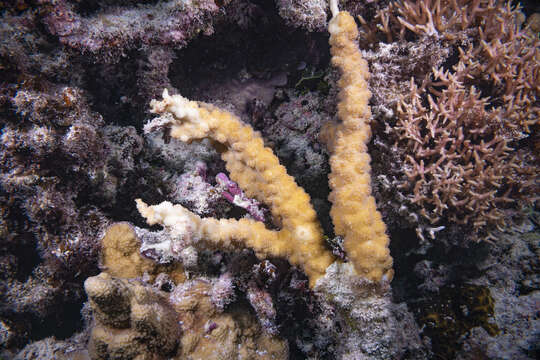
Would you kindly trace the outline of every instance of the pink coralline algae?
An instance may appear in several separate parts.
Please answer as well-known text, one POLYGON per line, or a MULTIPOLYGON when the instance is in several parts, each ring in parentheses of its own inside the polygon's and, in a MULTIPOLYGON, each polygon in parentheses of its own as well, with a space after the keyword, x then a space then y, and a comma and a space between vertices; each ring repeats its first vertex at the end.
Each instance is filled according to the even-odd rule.
POLYGON ((264 209, 261 208, 261 204, 257 200, 248 198, 235 182, 231 180, 224 173, 220 173, 216 175, 216 180, 217 182, 223 190, 221 194, 226 199, 231 203, 245 209, 254 219, 263 222, 265 221, 265 214, 264 209))
POLYGON ((225 205, 221 202, 224 200, 231 204, 239 207, 245 209, 252 218, 258 221, 265 222, 265 210, 257 200, 248 198, 236 183, 228 178, 226 174, 220 172, 215 177, 216 185, 212 185, 209 180, 207 174, 208 169, 206 164, 202 162, 197 162, 195 171, 187 172, 178 177, 176 188, 172 195, 174 199, 182 203, 186 203, 197 213, 203 215, 208 215, 217 209, 225 205))

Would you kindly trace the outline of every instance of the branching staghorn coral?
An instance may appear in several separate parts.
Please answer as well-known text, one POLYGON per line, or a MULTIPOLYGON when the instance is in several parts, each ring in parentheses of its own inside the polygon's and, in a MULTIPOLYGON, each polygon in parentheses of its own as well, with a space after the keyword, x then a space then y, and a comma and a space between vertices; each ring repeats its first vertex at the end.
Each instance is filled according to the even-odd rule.
POLYGON ((413 83, 411 87, 411 95, 398 105, 399 120, 394 129, 401 136, 398 146, 408 149, 405 160, 405 172, 409 180, 400 185, 402 189, 409 189, 412 193, 410 200, 421 207, 420 214, 434 224, 440 224, 444 217, 457 224, 470 227, 475 240, 490 237, 494 228, 502 230, 511 223, 506 210, 534 202, 535 197, 522 198, 526 194, 535 194, 535 177, 534 158, 524 150, 517 151, 509 146, 510 141, 501 128, 494 123, 492 113, 486 110, 486 99, 480 98, 480 93, 473 88, 468 89, 451 74, 439 73, 440 80, 448 85, 436 101, 429 95, 429 107, 422 104, 420 92, 413 83))
POLYGON ((480 0, 476 1, 462 0, 425 0, 413 1, 408 0, 389 2, 388 6, 377 11, 374 17, 375 21, 369 23, 359 14, 359 20, 362 25, 361 41, 367 40, 371 42, 380 39, 390 42, 406 39, 412 33, 417 36, 429 35, 436 36, 442 36, 449 40, 453 40, 459 37, 458 32, 478 25, 483 22, 499 22, 501 19, 498 12, 503 7, 497 0, 480 0))
POLYGON ((247 219, 235 220, 225 219, 201 218, 179 205, 173 205, 168 202, 150 207, 137 199, 137 208, 150 224, 160 223, 169 228, 176 241, 183 241, 188 245, 195 242, 202 241, 214 247, 227 248, 246 246, 253 248, 259 257, 278 256, 288 258, 292 264, 301 266, 310 278, 311 286, 322 275, 333 260, 328 250, 324 246, 322 232, 314 211, 309 202, 309 197, 294 181, 279 162, 270 149, 264 147, 262 138, 248 126, 231 114, 206 104, 190 101, 178 95, 170 96, 164 91, 162 101, 151 102, 152 112, 163 115, 145 126, 145 132, 160 127, 170 127, 170 136, 185 141, 209 137, 222 144, 226 147, 222 154, 231 178, 243 188, 249 197, 254 197, 267 203, 274 218, 282 226, 280 231, 267 230, 263 223, 247 219))
POLYGON ((378 177, 387 192, 384 212, 398 213, 414 227, 422 240, 426 235, 446 241, 455 230, 463 234, 464 241, 494 238, 494 232, 520 222, 526 216, 524 209, 533 207, 538 198, 538 182, 537 131, 539 124, 540 41, 532 29, 532 17, 525 23, 525 17, 518 6, 512 6, 511 2, 488 0, 469 1, 461 0, 394 1, 376 11, 375 21, 368 23, 361 19, 360 45, 371 48, 370 65, 377 74, 371 85, 378 88, 391 84, 375 98, 375 109, 379 109, 378 120, 386 122, 386 129, 374 145, 392 159, 393 167, 381 167, 382 172, 378 177))
MULTIPOLYGON (((466 1, 438 1, 422 0, 413 5, 409 2, 393 3, 387 16, 393 11, 401 14, 397 18, 402 27, 400 34, 406 29, 418 35, 434 35, 454 41, 460 36, 459 31, 474 31, 478 37, 477 44, 469 42, 464 46, 458 48, 460 62, 454 66, 455 79, 469 85, 476 85, 478 80, 483 80, 493 86, 491 97, 494 99, 501 98, 507 106, 497 106, 493 116, 502 121, 504 126, 518 133, 530 131, 529 126, 536 124, 540 114, 536 100, 538 89, 538 66, 539 57, 538 38, 521 28, 523 20, 518 8, 512 8, 510 2, 505 4, 494 0, 470 2, 466 1)), ((438 80, 431 84, 431 93, 441 95, 434 87, 444 85, 444 79, 442 85, 438 80)), ((433 78, 439 78, 440 69, 436 69, 433 74, 433 78)))
MULTIPOLYGON (((452 68, 457 81, 483 89, 491 99, 491 103, 495 105, 494 116, 502 121, 504 126, 513 131, 518 138, 521 132, 529 133, 531 125, 538 123, 539 112, 537 100, 538 94, 538 85, 539 42, 537 34, 529 30, 532 25, 523 26, 524 16, 518 7, 512 7, 511 2, 488 0, 470 1, 464 0, 416 1, 392 2, 385 8, 377 12, 375 25, 368 25, 362 18, 363 28, 361 42, 372 42, 379 38, 384 39, 388 42, 403 41, 411 37, 430 37, 436 41, 441 40, 455 47, 459 61, 452 68)), ((432 73, 424 79, 417 79, 418 82, 424 81, 423 87, 427 87, 432 94, 441 95, 440 85, 445 85, 439 81, 440 66, 436 66, 432 73)))

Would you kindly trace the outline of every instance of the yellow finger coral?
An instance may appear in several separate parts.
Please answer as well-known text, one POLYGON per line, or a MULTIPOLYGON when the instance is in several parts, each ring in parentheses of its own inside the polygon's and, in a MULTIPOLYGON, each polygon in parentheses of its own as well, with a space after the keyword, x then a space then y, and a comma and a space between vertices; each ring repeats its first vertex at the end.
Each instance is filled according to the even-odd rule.
POLYGON ((381 215, 377 210, 375 200, 371 193, 370 158, 367 152, 367 144, 371 135, 369 122, 371 114, 368 102, 371 96, 367 82, 369 75, 367 62, 363 59, 355 42, 358 32, 354 19, 348 12, 337 12, 337 5, 332 7, 334 14, 329 26, 332 63, 340 69, 342 75, 338 83, 340 88, 338 110, 338 116, 341 122, 333 132, 335 137, 329 144, 333 153, 330 159, 331 171, 329 182, 331 189, 329 199, 333 205, 330 213, 333 221, 336 235, 344 235, 344 247, 350 260, 359 274, 373 281, 378 281, 384 278, 389 280, 393 277, 392 262, 388 247, 389 239, 385 232, 386 228, 381 215))
MULTIPOLYGON (((295 182, 270 149, 265 147, 261 136, 233 115, 208 104, 191 101, 179 95, 170 96, 164 89, 162 101, 151 101, 151 111, 162 115, 145 126, 145 132, 167 126, 171 136, 185 142, 209 137, 225 146, 222 155, 231 178, 245 190, 246 194, 268 204, 274 219, 282 229, 278 231, 267 230, 262 223, 246 219, 240 220, 201 218, 181 206, 166 202, 150 207, 138 198, 137 205, 139 211, 151 225, 160 224, 166 227, 172 236, 183 242, 191 244, 198 243, 226 249, 247 246, 253 248, 259 257, 277 256, 286 258, 293 264, 302 267, 309 277, 312 288, 334 259, 324 245, 322 232, 308 195, 295 182)), ((329 198, 333 205, 331 212, 336 234, 345 236, 344 246, 357 272, 369 280, 392 279, 392 260, 389 253, 386 229, 371 193, 369 156, 366 150, 370 135, 369 119, 370 111, 368 103, 371 95, 367 87, 368 69, 354 41, 357 35, 357 29, 353 19, 347 12, 338 12, 334 1, 332 9, 336 14, 329 25, 332 62, 342 70, 342 76, 338 83, 340 88, 338 114, 342 122, 336 130, 330 146, 332 150, 330 184, 332 191, 329 198)))
POLYGON ((188 242, 202 241, 220 248, 247 246, 253 248, 258 256, 263 257, 274 256, 287 257, 292 264, 302 267, 309 277, 311 286, 324 274, 326 269, 333 262, 333 257, 324 245, 322 231, 310 202, 309 196, 295 182, 270 149, 264 147, 264 143, 260 135, 233 115, 210 105, 187 100, 179 95, 170 96, 165 89, 162 101, 153 100, 151 104, 152 112, 163 115, 145 126, 145 131, 149 131, 157 127, 169 127, 171 136, 182 141, 189 141, 202 138, 210 138, 224 145, 225 149, 221 154, 231 178, 239 184, 249 197, 253 197, 267 204, 277 224, 281 226, 281 230, 275 231, 266 229, 263 223, 245 219, 240 220, 201 218, 180 206, 165 202, 156 206, 147 206, 141 200, 137 200, 138 209, 150 224, 162 224, 170 230, 172 236, 177 236, 188 242))

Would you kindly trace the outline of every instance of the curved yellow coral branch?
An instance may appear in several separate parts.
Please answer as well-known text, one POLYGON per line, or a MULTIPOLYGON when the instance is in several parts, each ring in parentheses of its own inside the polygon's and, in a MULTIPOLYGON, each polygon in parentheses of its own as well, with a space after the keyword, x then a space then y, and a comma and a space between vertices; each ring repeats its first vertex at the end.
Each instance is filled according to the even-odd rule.
POLYGON ((292 264, 301 266, 309 277, 312 287, 319 277, 323 275, 334 258, 324 246, 322 231, 310 202, 309 196, 295 182, 270 149, 264 147, 264 143, 260 135, 233 115, 210 105, 187 100, 179 95, 170 96, 165 89, 162 101, 153 100, 151 104, 152 112, 163 115, 145 126, 145 132, 157 127, 170 126, 170 135, 183 141, 204 138, 211 138, 225 145, 226 150, 221 153, 231 178, 239 184, 249 197, 253 197, 267 204, 276 221, 282 226, 280 231, 267 230, 262 223, 245 219, 239 220, 230 220, 202 219, 179 205, 173 205, 166 202, 156 206, 149 207, 141 201, 137 201, 138 209, 150 224, 159 223, 168 227, 173 235, 176 231, 182 236, 195 233, 197 240, 206 241, 222 248, 245 246, 252 247, 259 256, 280 256, 288 258, 292 264), (193 229, 186 229, 187 224, 192 224, 193 229))
POLYGON ((384 278, 390 281, 393 275, 392 262, 388 247, 389 241, 381 214, 377 211, 375 200, 371 194, 370 157, 367 152, 367 147, 371 134, 369 122, 371 114, 368 102, 371 95, 368 89, 369 72, 367 62, 363 59, 355 42, 358 32, 354 19, 348 12, 343 11, 336 14, 330 22, 329 26, 332 63, 340 69, 342 74, 338 84, 340 88, 338 110, 338 115, 341 121, 334 133, 335 137, 331 143, 332 154, 330 162, 332 172, 329 176, 329 183, 332 190, 329 199, 332 203, 331 215, 336 235, 343 235, 345 249, 357 272, 371 280, 378 281, 384 278))

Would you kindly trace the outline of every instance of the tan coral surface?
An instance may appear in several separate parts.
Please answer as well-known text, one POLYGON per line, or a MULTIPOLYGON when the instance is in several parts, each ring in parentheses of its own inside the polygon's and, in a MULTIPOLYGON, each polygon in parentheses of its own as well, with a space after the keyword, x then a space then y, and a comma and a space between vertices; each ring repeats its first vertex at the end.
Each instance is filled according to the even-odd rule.
POLYGON ((288 359, 288 344, 280 338, 265 333, 254 316, 248 309, 234 308, 223 311, 211 302, 212 284, 206 277, 187 281, 180 265, 158 265, 140 255, 140 241, 130 223, 117 223, 110 227, 102 240, 102 261, 107 271, 86 280, 85 287, 93 313, 94 319, 89 346, 89 352, 92 359, 187 359, 288 359), (159 274, 170 279, 177 285, 172 293, 163 292, 149 282, 159 274))
POLYGON ((86 280, 85 286, 94 315, 94 320, 89 347, 89 352, 92 359, 135 359, 139 360, 154 359, 212 359, 219 360, 236 359, 279 360, 288 358, 288 347, 286 342, 279 338, 265 333, 254 316, 244 309, 234 308, 223 312, 218 310, 212 302, 210 297, 212 286, 208 280, 203 278, 181 283, 170 295, 138 280, 113 278, 106 272, 86 280))
POLYGON ((177 283, 186 280, 181 263, 176 263, 169 265, 159 265, 152 261, 141 256, 140 251, 141 242, 137 236, 132 226, 126 222, 112 224, 107 230, 102 240, 101 262, 106 272, 112 276, 122 278, 133 278, 142 277, 145 273, 152 278, 160 272, 165 272, 177 283))
POLYGON ((288 358, 288 347, 286 342, 268 334, 263 331, 254 316, 244 309, 234 308, 221 313, 213 304, 209 295, 211 291, 211 286, 209 282, 202 280, 194 280, 185 283, 175 289, 171 296, 171 301, 181 320, 184 333, 181 339, 181 347, 177 359, 257 359, 264 360, 288 358))
POLYGON ((369 74, 367 63, 362 57, 355 41, 358 33, 354 19, 346 12, 339 12, 331 21, 329 26, 332 63, 340 69, 342 74, 338 84, 341 90, 339 94, 338 115, 341 121, 334 133, 335 138, 330 143, 331 156, 330 163, 332 172, 329 176, 329 183, 332 190, 329 199, 332 203, 331 215, 336 235, 344 236, 344 247, 357 272, 362 276, 374 281, 384 279, 391 280, 393 276, 392 261, 388 247, 389 239, 386 233, 386 228, 371 192, 371 176, 370 157, 367 151, 367 144, 371 136, 369 99, 371 95, 368 89, 367 81, 369 74))

